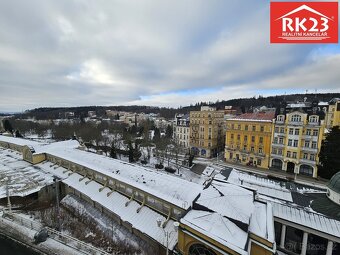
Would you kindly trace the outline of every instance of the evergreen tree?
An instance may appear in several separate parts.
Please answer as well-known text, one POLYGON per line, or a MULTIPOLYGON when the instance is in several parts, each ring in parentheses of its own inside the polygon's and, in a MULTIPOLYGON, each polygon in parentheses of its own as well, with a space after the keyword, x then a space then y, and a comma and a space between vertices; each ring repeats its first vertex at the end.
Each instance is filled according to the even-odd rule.
POLYGON ((110 157, 115 158, 117 158, 117 154, 116 150, 115 145, 116 144, 112 143, 110 151, 110 157))
POLYGON ((13 133, 13 128, 9 120, 7 119, 5 119, 3 123, 3 124, 5 131, 12 133, 13 133))
POLYGON ((318 174, 322 177, 328 179, 330 179, 333 175, 339 171, 340 171, 340 130, 339 126, 336 126, 331 129, 330 133, 327 134, 326 138, 322 143, 321 149, 319 154, 319 158, 320 162, 318 174))
POLYGON ((172 138, 173 131, 173 127, 172 129, 171 125, 168 125, 166 129, 166 137, 168 138, 172 138))

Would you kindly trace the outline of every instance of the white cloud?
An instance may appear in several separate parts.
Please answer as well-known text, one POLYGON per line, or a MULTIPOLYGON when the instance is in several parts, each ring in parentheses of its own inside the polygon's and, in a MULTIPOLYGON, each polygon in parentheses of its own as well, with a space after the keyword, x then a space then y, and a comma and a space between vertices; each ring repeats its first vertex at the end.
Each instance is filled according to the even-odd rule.
POLYGON ((212 101, 234 97, 252 96, 258 92, 268 91, 300 89, 312 89, 319 87, 332 91, 337 91, 339 60, 335 52, 340 52, 338 44, 321 56, 319 52, 324 52, 322 45, 269 45, 269 1, 189 0, 188 1, 144 0, 81 1, 77 0, 44 1, 40 0, 24 1, 0 1, 0 110, 18 110, 40 106, 91 105, 112 105, 133 103, 169 105, 174 106, 201 101, 212 101))

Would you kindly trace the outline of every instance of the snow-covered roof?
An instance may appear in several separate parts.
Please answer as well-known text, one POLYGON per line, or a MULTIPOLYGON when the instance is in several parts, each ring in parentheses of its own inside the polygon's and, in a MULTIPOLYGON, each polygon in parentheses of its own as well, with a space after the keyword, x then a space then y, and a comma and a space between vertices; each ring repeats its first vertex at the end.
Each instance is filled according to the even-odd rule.
POLYGON ((278 182, 273 181, 266 178, 241 172, 234 169, 231 172, 228 179, 227 178, 228 182, 247 187, 253 189, 257 191, 257 193, 271 197, 278 198, 286 201, 293 202, 291 191, 286 188, 281 186, 278 182))
POLYGON ((53 176, 40 168, 39 166, 33 166, 29 163, 23 160, 21 155, 19 153, 4 149, 0 147, 0 198, 6 197, 6 192, 7 180, 10 179, 9 186, 10 196, 18 196, 23 197, 36 192, 45 186, 53 183, 53 176))
POLYGON ((27 145, 33 147, 36 154, 41 153, 47 153, 56 156, 83 166, 116 179, 120 181, 135 187, 177 206, 184 209, 188 209, 191 205, 193 200, 197 197, 203 188, 201 185, 178 178, 152 169, 110 158, 109 157, 76 149, 80 146, 77 140, 70 140, 48 144, 44 144, 33 141, 17 138, 11 138, 0 136, 0 140, 7 141, 19 145, 27 145))
POLYGON ((29 146, 40 146, 44 144, 38 142, 25 139, 21 138, 11 137, 0 135, 0 141, 6 142, 22 146, 28 145, 29 146))
POLYGON ((272 203, 274 216, 275 217, 301 225, 336 237, 340 237, 340 222, 334 219, 328 218, 323 215, 306 210, 306 209, 279 203, 272 203))
POLYGON ((129 163, 115 159, 109 158, 109 157, 75 149, 77 142, 75 141, 64 141, 66 142, 56 143, 40 147, 44 152, 70 161, 91 169, 100 173, 107 175, 120 181, 135 187, 164 200, 181 208, 186 209, 190 207, 193 201, 199 194, 203 188, 202 186, 195 183, 172 176, 169 174, 162 173, 156 170, 129 163))
POLYGON ((250 220, 251 215, 254 208, 253 200, 254 198, 253 192, 233 184, 227 183, 222 183, 214 181, 207 189, 203 190, 200 197, 196 202, 197 203, 226 217, 237 220, 244 223, 248 225, 250 220))
POLYGON ((210 212, 198 210, 191 210, 181 219, 181 223, 199 232, 229 248, 241 254, 249 254, 245 251, 246 243, 247 245, 248 234, 231 221, 218 213, 214 212, 210 212))
POLYGON ((251 218, 249 227, 249 231, 264 239, 265 239, 273 243, 275 241, 274 228, 274 223, 272 205, 269 203, 254 202, 254 209, 251 218))
MULTIPOLYGON (((157 219, 162 219, 163 223, 167 218, 145 206, 138 212, 137 211, 141 204, 131 200, 127 207, 126 204, 130 199, 117 192, 113 192, 108 198, 107 193, 111 191, 109 188, 104 188, 100 193, 99 190, 103 186, 96 182, 92 181, 87 184, 84 183, 89 179, 84 179, 80 182, 81 175, 74 173, 63 181, 64 183, 84 194, 110 211, 119 216, 122 220, 130 223, 132 227, 147 235, 163 245, 166 246, 166 241, 163 230, 167 232, 174 232, 174 220, 169 220, 164 229, 163 229, 157 225, 157 219)), ((178 235, 175 233, 169 237, 169 249, 172 250, 177 242, 178 235)))

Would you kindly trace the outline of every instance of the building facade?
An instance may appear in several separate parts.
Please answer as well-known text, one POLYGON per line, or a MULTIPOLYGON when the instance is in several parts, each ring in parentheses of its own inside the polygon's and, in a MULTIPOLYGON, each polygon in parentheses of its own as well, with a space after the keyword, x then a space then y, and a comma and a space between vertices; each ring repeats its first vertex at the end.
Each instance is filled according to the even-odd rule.
POLYGON ((262 168, 268 168, 270 156, 271 142, 273 127, 273 120, 275 117, 275 112, 258 112, 256 113, 248 113, 226 120, 227 131, 226 132, 225 160, 228 162, 232 162, 255 166, 262 168))
POLYGON ((209 158, 217 156, 223 150, 224 146, 225 135, 224 128, 224 111, 222 110, 220 111, 213 107, 206 106, 202 106, 200 111, 190 111, 190 147, 192 152, 196 155, 209 158))
POLYGON ((173 133, 174 138, 179 145, 184 148, 189 148, 190 134, 190 119, 188 114, 185 115, 181 114, 176 114, 173 127, 174 132, 173 133))
POLYGON ((318 154, 319 154, 324 133, 325 124, 324 122, 325 112, 318 110, 317 102, 313 102, 312 104, 301 104, 289 105, 285 108, 281 108, 276 116, 272 141, 270 168, 277 169, 296 174, 301 174, 313 177, 317 177, 317 166, 319 162, 318 154))
POLYGON ((336 99, 332 99, 329 103, 326 119, 326 126, 327 128, 331 128, 335 126, 340 126, 340 99, 338 98, 334 98, 336 99))

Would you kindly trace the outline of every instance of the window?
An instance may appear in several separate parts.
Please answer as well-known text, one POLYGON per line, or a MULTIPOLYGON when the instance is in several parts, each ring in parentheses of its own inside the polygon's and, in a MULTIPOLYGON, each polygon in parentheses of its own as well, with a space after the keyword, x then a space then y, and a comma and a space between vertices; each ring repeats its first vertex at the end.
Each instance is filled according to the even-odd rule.
POLYGON ((313 115, 315 116, 310 116, 309 118, 309 122, 313 123, 317 123, 318 121, 318 116, 313 115))
POLYGON ((311 161, 315 161, 315 155, 314 154, 310 154, 310 159, 311 161))
POLYGON ((302 243, 303 235, 303 231, 286 225, 285 247, 285 249, 286 249, 292 252, 299 254, 301 253, 302 243))
POLYGON ((325 255, 328 242, 328 240, 322 237, 309 233, 308 236, 307 246, 307 250, 306 254, 309 255, 325 255))
POLYGON ((318 130, 313 130, 313 136, 318 136, 318 130))
POLYGON ((301 122, 301 116, 299 115, 294 115, 292 116, 291 117, 291 121, 294 122, 301 122))
POLYGON ((298 135, 299 135, 299 129, 295 129, 295 133, 293 134, 298 135))
POLYGON ((282 121, 280 122, 284 121, 284 115, 278 115, 277 117, 277 121, 282 121))
POLYGON ((274 224, 275 236, 275 240, 277 244, 280 244, 281 239, 282 225, 281 223, 275 221, 274 224))
POLYGON ((280 130, 280 133, 285 133, 283 126, 280 130))
POLYGON ((294 140, 293 143, 293 147, 298 147, 298 140, 294 140))
POLYGON ((247 145, 244 145, 243 150, 246 151, 247 149, 247 145))
POLYGON ((288 150, 286 156, 289 157, 291 157, 291 152, 289 151, 288 150))
POLYGON ((278 149, 278 155, 282 155, 283 153, 282 154, 282 149, 278 149))
POLYGON ((293 128, 289 128, 289 134, 293 135, 294 129, 293 128))
POLYGON ((263 149, 261 148, 260 147, 258 151, 261 155, 263 153, 263 149))
POLYGON ((231 124, 231 129, 234 129, 234 124, 231 124))
POLYGON ((213 124, 212 123, 211 119, 210 121, 209 119, 209 125, 213 124))
POLYGON ((288 146, 292 146, 292 141, 294 140, 290 139, 288 141, 288 146))
POLYGON ((257 165, 261 165, 262 163, 260 158, 257 158, 257 165))
POLYGON ((231 139, 234 139, 234 134, 232 134, 230 135, 231 139))
POLYGON ((297 158, 297 153, 295 152, 292 153, 292 158, 296 158, 295 159, 297 158))
POLYGON ((305 141, 304 143, 304 147, 309 148, 310 144, 310 142, 309 141, 305 141))
POLYGON ((252 136, 251 141, 254 142, 255 142, 255 136, 252 136))
POLYGON ((308 159, 308 154, 306 153, 303 154, 303 159, 308 159))
POLYGON ((237 135, 237 140, 240 141, 240 134, 237 135))
POLYGON ((273 148, 272 151, 273 154, 277 154, 277 149, 275 148, 273 148))
POLYGON ((245 130, 248 131, 248 125, 245 125, 245 130))
POLYGON ((309 129, 306 130, 306 135, 311 135, 311 130, 309 129))
POLYGON ((274 131, 275 129, 275 133, 279 133, 279 127, 275 127, 274 131))
POLYGON ((312 147, 314 149, 318 148, 317 147, 317 143, 314 141, 313 140, 311 148, 312 147))
POLYGON ((278 142, 278 137, 274 137, 274 144, 277 144, 278 142))
POLYGON ((261 126, 260 129, 261 132, 264 132, 264 126, 261 126))
POLYGON ((279 139, 279 144, 283 144, 284 142, 284 140, 281 136, 279 139))
POLYGON ((190 246, 189 251, 189 255, 216 255, 216 254, 213 250, 209 249, 201 244, 194 244, 190 246))
POLYGON ((252 126, 252 131, 256 131, 256 126, 252 126))
POLYGON ((262 145, 263 141, 263 137, 260 137, 259 139, 259 143, 261 143, 262 145))
POLYGON ((241 125, 238 125, 238 129, 241 130, 241 125))
POLYGON ((251 152, 254 152, 254 147, 252 145, 251 150, 251 152))
POLYGON ((247 142, 247 135, 245 135, 244 138, 244 142, 247 142))

